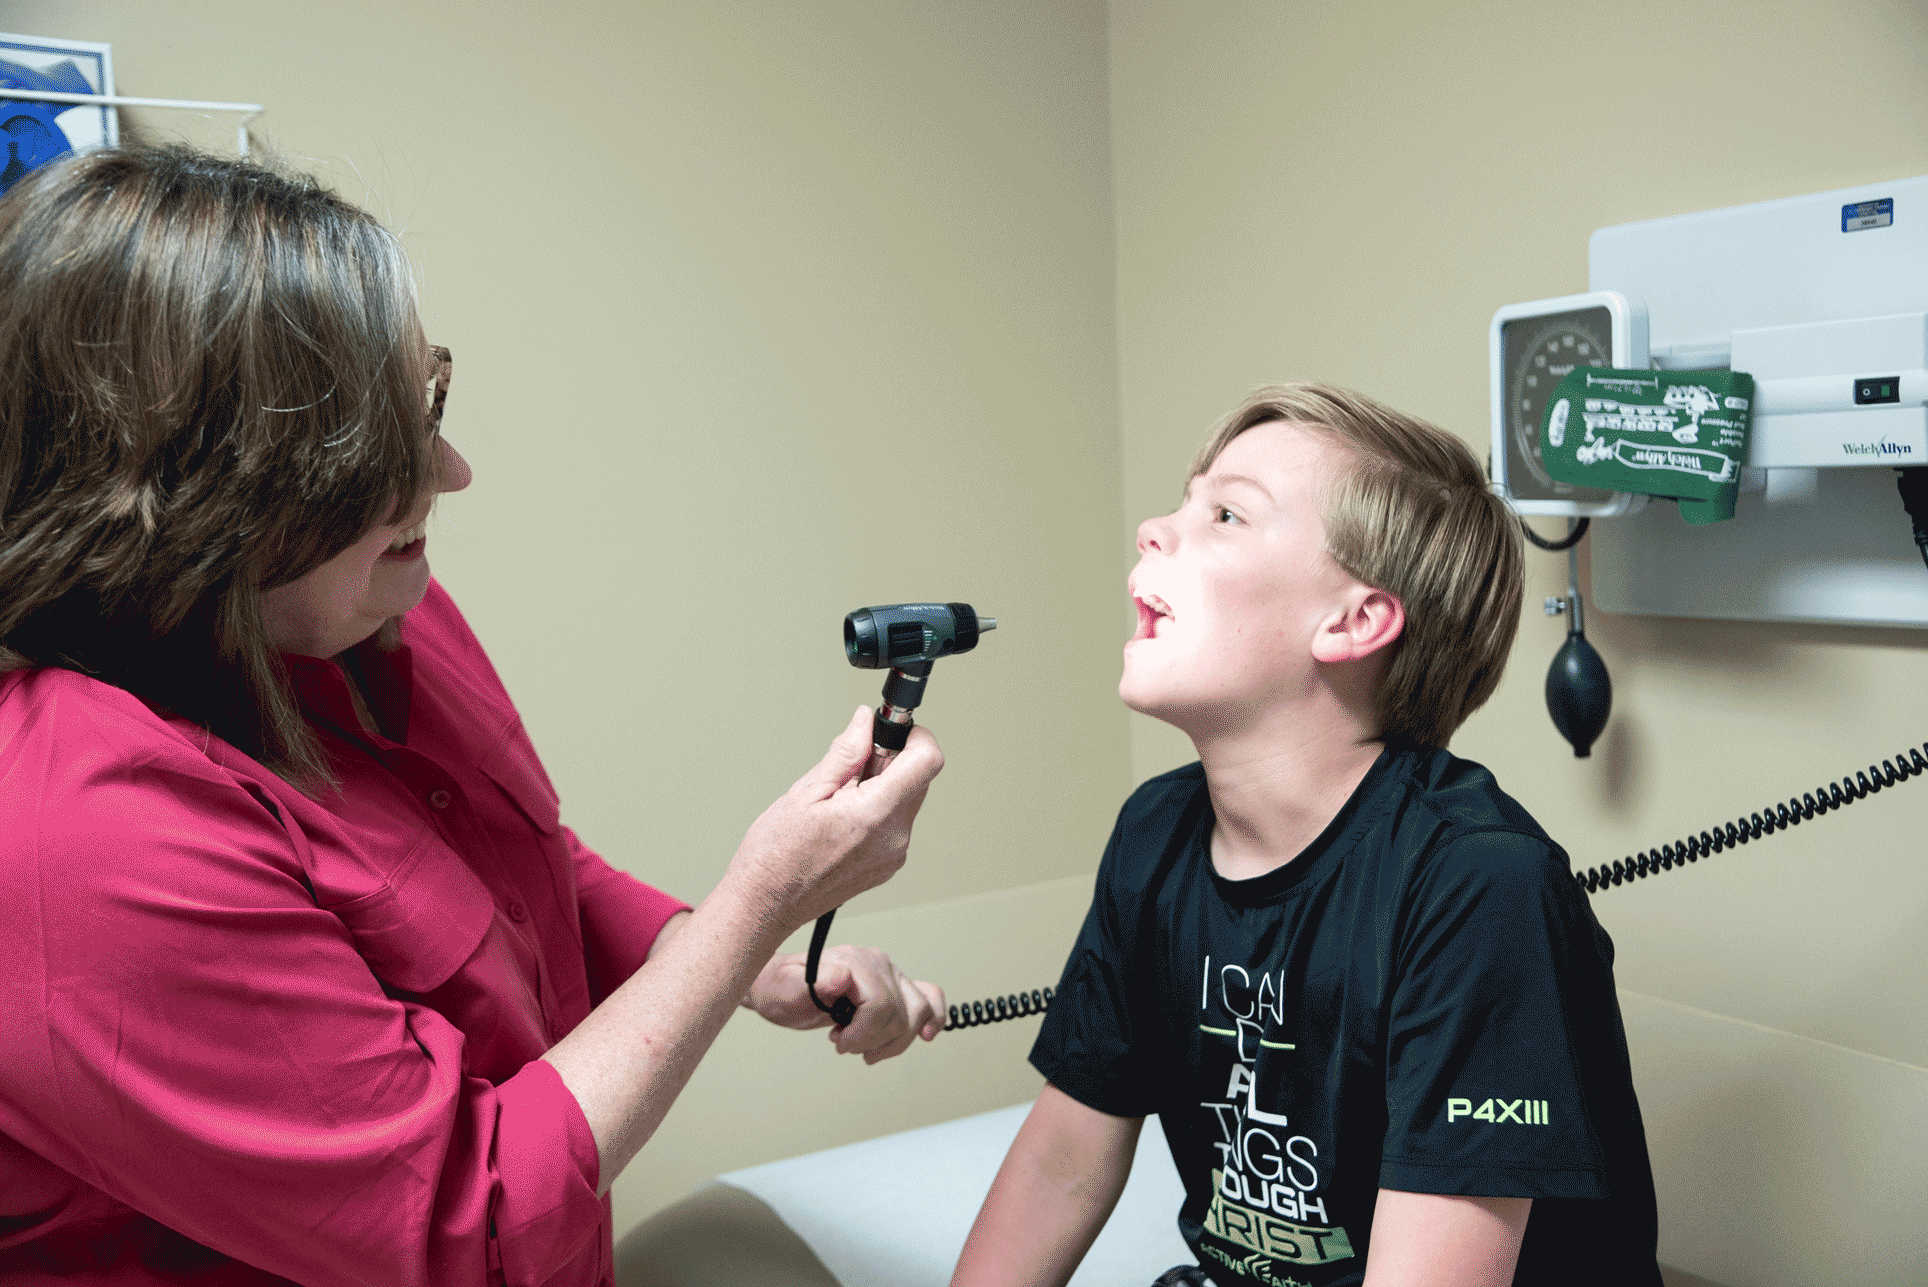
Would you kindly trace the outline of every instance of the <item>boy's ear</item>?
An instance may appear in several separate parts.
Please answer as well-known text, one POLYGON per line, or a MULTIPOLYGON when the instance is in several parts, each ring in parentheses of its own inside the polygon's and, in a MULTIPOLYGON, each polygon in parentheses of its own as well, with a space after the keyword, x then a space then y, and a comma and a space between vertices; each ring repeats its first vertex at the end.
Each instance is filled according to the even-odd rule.
POLYGON ((1326 664, 1362 660, 1390 646, 1400 638, 1404 627, 1404 606, 1397 597, 1376 588, 1361 586, 1322 624, 1313 641, 1313 659, 1326 664))

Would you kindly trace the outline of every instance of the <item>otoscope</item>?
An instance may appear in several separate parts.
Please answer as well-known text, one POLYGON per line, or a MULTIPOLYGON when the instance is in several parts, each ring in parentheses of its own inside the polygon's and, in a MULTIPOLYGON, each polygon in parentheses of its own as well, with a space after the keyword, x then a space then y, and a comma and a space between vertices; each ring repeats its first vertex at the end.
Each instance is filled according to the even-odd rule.
MULTIPOLYGON (((904 748, 914 721, 912 713, 921 702, 934 661, 972 650, 984 632, 997 628, 995 618, 981 617, 966 603, 911 603, 861 608, 846 615, 843 625, 844 646, 849 664, 862 669, 890 668, 873 721, 873 751, 858 780, 874 777, 904 748)), ((820 959, 835 913, 834 909, 817 919, 806 959, 805 980, 813 1003, 841 1026, 854 1018, 855 1004, 845 996, 828 1005, 817 996, 815 985, 820 959)))

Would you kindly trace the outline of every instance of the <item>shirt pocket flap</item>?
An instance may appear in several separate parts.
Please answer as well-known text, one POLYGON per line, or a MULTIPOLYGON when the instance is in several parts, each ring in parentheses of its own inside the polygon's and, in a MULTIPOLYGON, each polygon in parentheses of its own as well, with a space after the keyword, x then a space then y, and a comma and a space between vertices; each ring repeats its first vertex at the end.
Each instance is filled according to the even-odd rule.
POLYGON ((488 890, 457 854, 435 837, 425 837, 382 887, 344 903, 326 908, 342 921, 374 974, 386 983, 405 992, 426 993, 445 983, 476 952, 494 917, 494 902, 488 890))
POLYGON ((552 836, 560 830, 559 797, 539 759, 523 725, 518 721, 504 735, 497 747, 481 764, 481 769, 537 830, 552 836))

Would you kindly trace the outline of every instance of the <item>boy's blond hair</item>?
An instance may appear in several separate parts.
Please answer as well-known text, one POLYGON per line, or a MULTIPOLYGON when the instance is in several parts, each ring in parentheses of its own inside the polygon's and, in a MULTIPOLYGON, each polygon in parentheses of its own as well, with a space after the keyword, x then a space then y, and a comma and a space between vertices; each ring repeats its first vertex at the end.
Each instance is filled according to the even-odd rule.
POLYGON ((1192 464, 1190 478, 1206 472, 1227 443, 1249 428, 1274 421, 1294 422, 1328 433, 1349 449, 1353 464, 1329 484, 1322 511, 1327 551, 1352 576, 1401 600, 1406 624, 1378 687, 1376 709, 1382 738, 1426 746, 1444 747, 1462 722, 1492 694, 1499 681, 1517 629, 1522 594, 1523 556, 1517 521, 1491 488, 1470 450, 1455 435, 1348 390, 1317 384, 1284 384, 1262 387, 1219 421, 1192 464))

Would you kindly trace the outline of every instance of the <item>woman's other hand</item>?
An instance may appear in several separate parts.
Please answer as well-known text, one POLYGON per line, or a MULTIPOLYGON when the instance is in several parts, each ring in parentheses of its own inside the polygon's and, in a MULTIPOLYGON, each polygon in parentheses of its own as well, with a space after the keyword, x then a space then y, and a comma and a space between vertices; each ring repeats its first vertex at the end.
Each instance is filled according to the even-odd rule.
POLYGON ((722 883, 762 907, 784 936, 893 876, 903 865, 914 820, 930 784, 944 763, 940 749, 926 729, 913 728, 907 747, 875 778, 859 780, 872 751, 870 710, 860 707, 821 761, 766 810, 749 829, 722 883))
MULTIPOLYGON (((816 992, 827 1002, 847 996, 857 1009, 850 1024, 834 1027, 829 1035, 840 1054, 862 1054, 869 1065, 904 1052, 918 1036, 929 1042, 943 1029, 946 1011, 943 991, 937 985, 909 978, 880 949, 838 946, 826 949, 820 961, 816 992)), ((759 975, 743 1002, 773 1024, 800 1030, 830 1025, 832 1019, 813 1004, 804 979, 805 953, 775 956, 759 975)))

